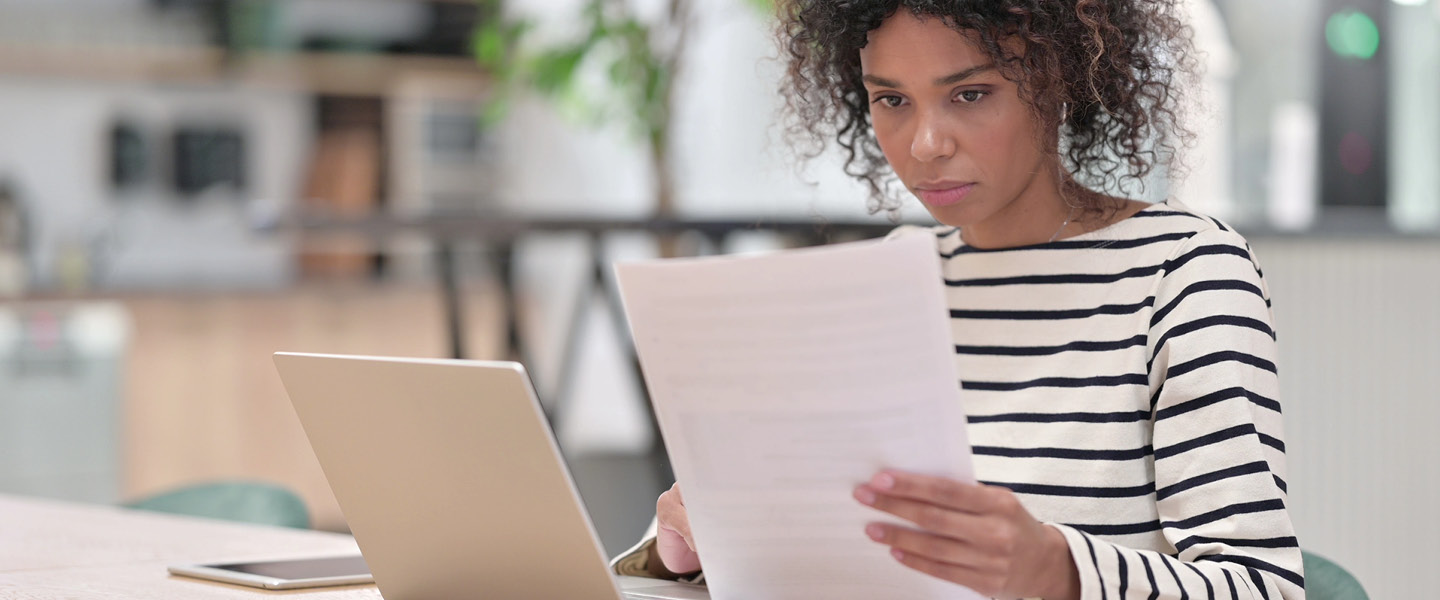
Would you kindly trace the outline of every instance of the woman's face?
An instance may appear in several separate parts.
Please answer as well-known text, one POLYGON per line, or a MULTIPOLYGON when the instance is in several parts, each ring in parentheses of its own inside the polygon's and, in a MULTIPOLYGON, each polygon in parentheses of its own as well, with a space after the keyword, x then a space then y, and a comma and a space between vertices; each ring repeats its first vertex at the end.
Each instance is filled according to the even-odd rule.
POLYGON ((881 149, 898 177, 924 204, 935 220, 947 225, 962 227, 989 222, 998 216, 1019 217, 1035 209, 1016 199, 1044 197, 1048 192, 1037 188, 1055 185, 1053 153, 1042 152, 1038 125, 1029 107, 1020 99, 1016 84, 1002 77, 991 61, 970 39, 935 18, 920 20, 902 8, 871 32, 860 56, 873 127, 881 149))

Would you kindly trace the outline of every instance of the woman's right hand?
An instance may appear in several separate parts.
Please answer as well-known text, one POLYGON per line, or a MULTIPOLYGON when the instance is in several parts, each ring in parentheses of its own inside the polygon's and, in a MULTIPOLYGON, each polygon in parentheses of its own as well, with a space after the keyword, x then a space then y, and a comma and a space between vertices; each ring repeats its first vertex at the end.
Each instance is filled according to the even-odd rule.
POLYGON ((687 513, 680 490, 677 483, 658 497, 656 511, 658 524, 656 549, 659 557, 665 568, 676 574, 692 573, 701 569, 700 560, 695 550, 687 513))

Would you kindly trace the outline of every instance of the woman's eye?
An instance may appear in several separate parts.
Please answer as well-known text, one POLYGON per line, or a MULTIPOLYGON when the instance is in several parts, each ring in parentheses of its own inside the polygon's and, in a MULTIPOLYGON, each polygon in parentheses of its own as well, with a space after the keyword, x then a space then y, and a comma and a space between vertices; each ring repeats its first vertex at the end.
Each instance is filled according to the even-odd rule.
POLYGON ((901 106, 904 102, 901 97, 893 95, 888 95, 884 96, 880 96, 873 101, 889 108, 895 108, 901 106))
POLYGON ((964 103, 973 103, 978 101, 986 95, 985 92, 977 90, 966 90, 959 92, 956 96, 957 99, 964 103))

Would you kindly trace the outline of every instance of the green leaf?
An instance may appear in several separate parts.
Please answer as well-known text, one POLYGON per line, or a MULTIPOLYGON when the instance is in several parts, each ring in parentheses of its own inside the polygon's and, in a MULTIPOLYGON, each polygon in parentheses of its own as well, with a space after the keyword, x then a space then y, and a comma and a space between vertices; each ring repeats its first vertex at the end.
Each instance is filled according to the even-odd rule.
POLYGON ((629 72, 628 65, 623 57, 617 59, 612 62, 607 70, 610 82, 618 88, 622 88, 626 84, 629 77, 629 72))
POLYGON ((590 49, 583 45, 579 46, 549 51, 537 56, 532 65, 533 71, 533 82, 536 89, 544 94, 553 95, 562 92, 573 85, 577 69, 590 49))
POLYGON ((490 67, 498 66, 504 61, 506 40, 499 23, 492 22, 484 25, 476 31, 472 39, 472 45, 475 56, 481 64, 490 67))
MULTIPOLYGON (((567 40, 536 49, 525 44, 532 22, 504 23, 499 17, 500 11, 475 33, 472 43, 477 60, 490 66, 495 74, 497 86, 485 112, 487 123, 499 120, 507 111, 517 85, 529 88, 547 97, 564 115, 596 125, 609 123, 620 125, 652 143, 664 143, 668 121, 665 104, 672 80, 665 67, 666 58, 651 43, 653 31, 649 23, 626 15, 625 0, 585 0, 581 10, 581 30, 567 40), (601 58, 604 78, 614 89, 597 94, 578 85, 583 64, 601 58), (523 55, 516 49, 529 47, 523 55)), ((740 0, 760 10, 774 10, 775 0, 740 0)), ((497 3, 502 0, 478 0, 484 3, 497 3)))

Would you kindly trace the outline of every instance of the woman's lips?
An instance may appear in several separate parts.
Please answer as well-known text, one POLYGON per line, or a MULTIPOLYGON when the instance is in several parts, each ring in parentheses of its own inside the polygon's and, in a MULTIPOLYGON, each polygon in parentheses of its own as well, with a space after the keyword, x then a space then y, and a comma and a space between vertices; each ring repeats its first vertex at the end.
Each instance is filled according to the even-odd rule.
POLYGON ((974 187, 975 183, 970 183, 941 189, 916 189, 916 193, 924 204, 936 207, 948 206, 961 202, 974 187))

